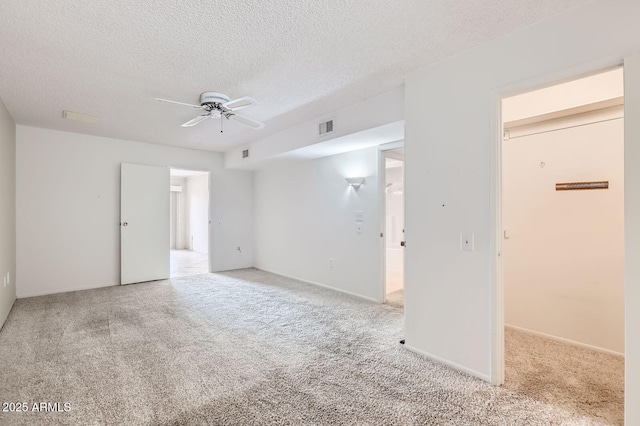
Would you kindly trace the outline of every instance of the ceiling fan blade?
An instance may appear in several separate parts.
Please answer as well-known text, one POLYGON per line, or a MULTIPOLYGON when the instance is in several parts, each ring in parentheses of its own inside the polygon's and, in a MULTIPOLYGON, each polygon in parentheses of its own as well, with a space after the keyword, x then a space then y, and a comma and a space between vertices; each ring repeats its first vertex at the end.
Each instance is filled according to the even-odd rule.
POLYGON ((202 108, 202 106, 198 105, 191 104, 180 102, 169 100, 164 99, 160 98, 154 98, 158 101, 163 102, 170 103, 187 106, 195 108, 202 108))
POLYGON ((244 116, 233 113, 229 113, 224 115, 229 119, 233 119, 251 127, 255 129, 260 129, 264 127, 264 123, 262 123, 244 116))
POLYGON ((189 127, 193 126, 210 117, 211 117, 211 113, 205 113, 181 125, 181 127, 189 127))
POLYGON ((254 99, 250 97, 247 96, 226 102, 221 106, 233 111, 248 107, 253 105, 257 105, 259 103, 254 99))

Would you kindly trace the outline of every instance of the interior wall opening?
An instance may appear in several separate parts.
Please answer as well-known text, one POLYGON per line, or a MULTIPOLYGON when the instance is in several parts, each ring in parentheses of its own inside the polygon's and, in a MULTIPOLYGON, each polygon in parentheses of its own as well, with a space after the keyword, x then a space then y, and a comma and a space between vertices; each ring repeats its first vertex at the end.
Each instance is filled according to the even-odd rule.
POLYGON ((169 226, 170 236, 170 277, 188 276, 207 273, 210 271, 209 262, 209 172, 175 169, 171 169, 170 178, 170 222, 169 226))
POLYGON ((504 136, 502 146, 502 256, 504 291, 505 355, 505 387, 521 390, 543 388, 550 401, 573 405, 615 424, 623 423, 624 409, 624 104, 623 69, 618 69, 503 99, 502 116, 504 136))
POLYGON ((388 304, 400 307, 404 307, 404 252, 405 242, 404 209, 405 205, 404 184, 404 147, 384 151, 385 159, 385 236, 385 299, 388 304))

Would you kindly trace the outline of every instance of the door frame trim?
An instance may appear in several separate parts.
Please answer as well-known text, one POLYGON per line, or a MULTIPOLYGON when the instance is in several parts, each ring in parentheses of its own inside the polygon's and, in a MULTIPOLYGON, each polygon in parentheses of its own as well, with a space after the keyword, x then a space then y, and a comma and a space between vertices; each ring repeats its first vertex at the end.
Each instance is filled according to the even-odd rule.
MULTIPOLYGON (((392 142, 383 144, 378 146, 378 174, 379 178, 378 199, 378 205, 380 221, 379 227, 381 236, 380 241, 380 257, 381 261, 380 270, 380 285, 378 300, 381 303, 386 303, 386 260, 387 262, 386 250, 386 194, 385 190, 386 166, 385 162, 386 158, 386 151, 405 147, 405 140, 392 142)), ((406 176, 406 167, 404 172, 406 176)), ((405 189, 406 187, 406 179, 405 181, 405 189)), ((406 230, 406 222, 405 227, 406 230)))
POLYGON ((492 90, 489 95, 491 107, 490 114, 490 168, 491 172, 490 181, 490 227, 489 238, 491 264, 490 269, 491 303, 491 349, 490 382, 494 385, 503 385, 505 378, 504 329, 505 324, 504 311, 504 265, 502 261, 502 253, 503 249, 502 240, 502 145, 503 141, 502 120, 502 99, 508 97, 567 82, 608 71, 623 66, 624 58, 606 59, 584 64, 578 67, 561 70, 555 73, 543 75, 492 90))
MULTIPOLYGON (((202 173, 208 176, 207 182, 208 188, 207 213, 208 218, 207 235, 207 246, 208 250, 207 257, 208 262, 207 269, 209 273, 213 272, 212 270, 213 260, 212 258, 213 254, 212 241, 213 239, 211 234, 212 232, 212 208, 211 204, 212 172, 209 170, 203 170, 199 169, 187 168, 176 166, 167 165, 167 168, 169 168, 170 180, 171 178, 171 170, 179 170, 202 173)), ((190 246, 190 242, 191 241, 187 242, 187 246, 190 246)), ((184 202, 187 200, 183 200, 183 204, 184 202)))

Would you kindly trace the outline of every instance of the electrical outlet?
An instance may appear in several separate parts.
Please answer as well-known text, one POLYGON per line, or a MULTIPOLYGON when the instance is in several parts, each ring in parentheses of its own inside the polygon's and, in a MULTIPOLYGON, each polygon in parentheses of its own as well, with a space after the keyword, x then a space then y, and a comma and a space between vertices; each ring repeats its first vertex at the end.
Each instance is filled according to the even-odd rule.
POLYGON ((333 269, 334 265, 334 259, 330 258, 329 261, 329 268, 332 269, 333 269))

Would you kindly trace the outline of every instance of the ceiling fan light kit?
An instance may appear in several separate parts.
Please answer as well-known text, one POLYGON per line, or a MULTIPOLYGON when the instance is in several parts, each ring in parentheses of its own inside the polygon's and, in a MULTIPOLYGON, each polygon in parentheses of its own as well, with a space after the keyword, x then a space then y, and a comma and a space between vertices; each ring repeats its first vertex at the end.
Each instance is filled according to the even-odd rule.
POLYGON ((159 101, 197 108, 203 109, 205 112, 199 116, 192 119, 182 124, 182 127, 191 127, 209 118, 219 119, 223 117, 227 119, 232 119, 255 129, 260 129, 264 127, 264 123, 259 122, 248 117, 237 114, 235 111, 257 104, 256 100, 247 96, 232 100, 227 95, 217 92, 210 91, 201 93, 200 98, 200 105, 191 104, 164 99, 156 98, 159 101))

